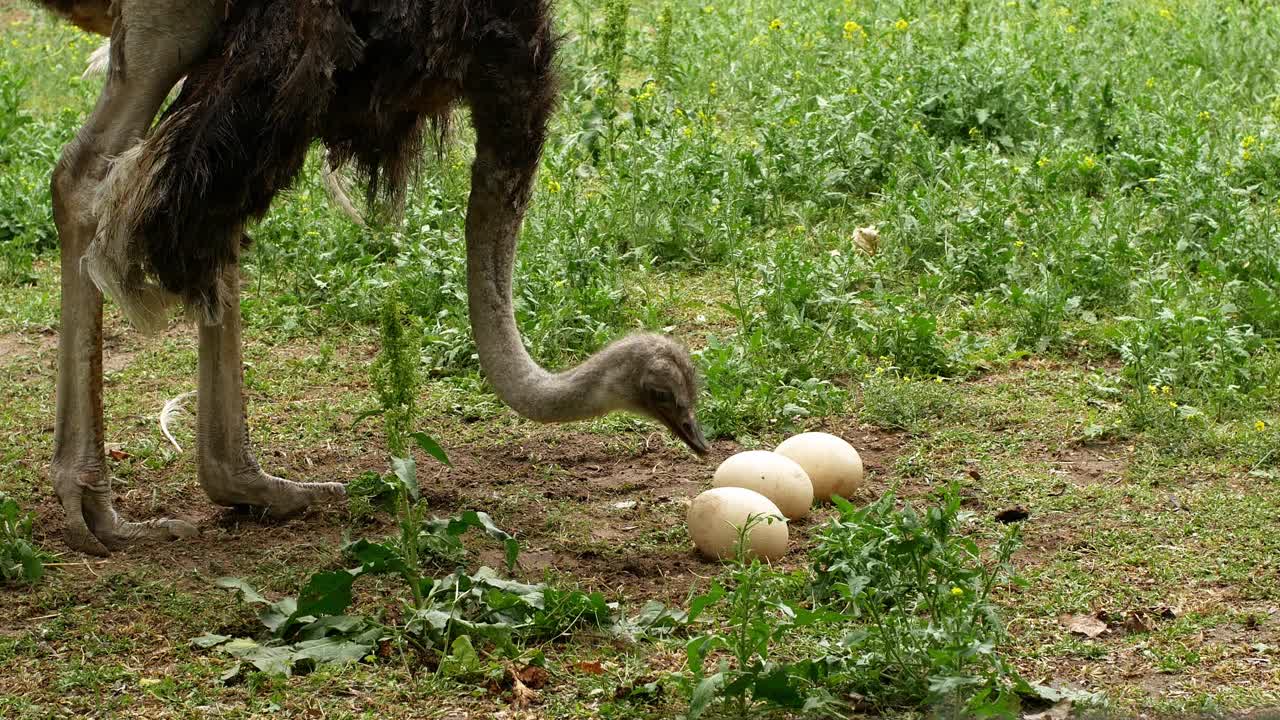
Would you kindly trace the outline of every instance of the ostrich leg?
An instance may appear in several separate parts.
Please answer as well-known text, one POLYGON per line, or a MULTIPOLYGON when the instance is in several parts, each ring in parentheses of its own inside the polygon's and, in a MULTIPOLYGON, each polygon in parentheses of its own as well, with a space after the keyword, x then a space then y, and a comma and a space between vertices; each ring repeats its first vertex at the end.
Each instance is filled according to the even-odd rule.
POLYGON ((201 324, 199 334, 198 433, 198 468, 200 482, 213 503, 229 506, 250 506, 262 508, 272 517, 286 517, 301 511, 314 502, 346 495, 344 485, 336 482, 300 483, 274 477, 264 472, 250 449, 242 387, 243 369, 241 354, 241 320, 238 264, 231 264, 226 271, 229 303, 223 309, 221 323, 216 325, 201 324))
POLYGON ((75 139, 65 147, 52 178, 53 211, 61 245, 61 311, 56 388, 56 415, 51 480, 66 516, 67 543, 74 549, 101 556, 136 539, 184 537, 196 533, 195 527, 178 520, 156 520, 140 523, 124 522, 113 509, 110 481, 104 458, 102 351, 102 295, 82 270, 81 261, 97 230, 96 193, 111 167, 111 159, 141 140, 171 87, 206 46, 218 11, 212 3, 152 2, 140 11, 134 2, 121 2, 114 32, 117 40, 115 64, 95 107, 75 139))

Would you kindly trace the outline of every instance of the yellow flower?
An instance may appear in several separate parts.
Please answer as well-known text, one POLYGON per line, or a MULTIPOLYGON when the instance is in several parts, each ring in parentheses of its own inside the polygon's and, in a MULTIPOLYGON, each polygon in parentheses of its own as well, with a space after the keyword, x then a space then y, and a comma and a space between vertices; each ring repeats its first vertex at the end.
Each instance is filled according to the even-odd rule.
POLYGON ((686 126, 682 128, 682 135, 686 138, 692 138, 694 134, 693 126, 686 126))
POLYGON ((1171 389, 1169 386, 1165 385, 1161 387, 1161 390, 1163 394, 1168 395, 1171 393, 1171 389))
POLYGON ((772 31, 779 31, 783 29, 784 25, 780 18, 774 18, 769 24, 769 29, 772 31))
POLYGON ((1085 170, 1093 170, 1096 166, 1096 162, 1095 158, 1091 155, 1086 155, 1081 162, 1081 167, 1085 170))
POLYGON ((863 27, 857 22, 851 20, 844 23, 843 28, 843 36, 845 40, 852 41, 855 37, 866 38, 866 33, 863 27))
POLYGON ((1024 246, 1025 242, 1020 240, 1016 240, 1014 243, 1014 247, 1016 248, 1020 248, 1024 246))
POLYGON ((708 14, 714 13, 716 9, 715 5, 705 5, 702 9, 703 13, 708 14))
POLYGON ((718 86, 716 81, 711 81, 709 84, 708 92, 710 96, 715 97, 718 92, 718 86))
POLYGON ((1255 429, 1260 432, 1265 430, 1267 427, 1267 423, 1261 420, 1257 420, 1254 425, 1255 429))
POLYGON ((1153 395, 1157 394, 1158 390, 1158 389, 1155 385, 1151 384, 1147 385, 1149 392, 1153 395))
POLYGON ((1174 16, 1172 12, 1167 8, 1162 7, 1159 11, 1159 16, 1167 20, 1173 20, 1174 16))
POLYGON ((964 591, 959 587, 951 587, 951 595, 958 597, 963 595, 964 591))
POLYGON ((1154 77, 1149 77, 1145 82, 1145 87, 1148 89, 1154 88, 1156 82, 1154 77))
POLYGON ((1172 401, 1168 401, 1167 403, 1169 407, 1175 409, 1178 407, 1177 403, 1172 401))
POLYGON ((1258 140, 1256 136, 1252 135, 1246 135, 1241 142, 1241 146, 1243 149, 1247 149, 1256 145, 1258 140))
POLYGON ((1211 112, 1205 110, 1198 113, 1197 118, 1202 122, 1209 122, 1212 118, 1211 112))
POLYGON ((560 192, 562 188, 561 184, 557 180, 553 179, 548 179, 546 183, 547 191, 552 194, 555 194, 560 192))
POLYGON ((900 32, 904 32, 908 30, 910 23, 906 19, 900 18, 893 24, 895 29, 900 32))
POLYGON ((1075 34, 1078 30, 1077 26, 1073 24, 1069 24, 1066 28, 1066 32, 1070 34, 1075 34))
POLYGON ((1040 157, 1036 163, 1037 167, 1043 168, 1050 164, 1050 160, 1046 157, 1040 157))

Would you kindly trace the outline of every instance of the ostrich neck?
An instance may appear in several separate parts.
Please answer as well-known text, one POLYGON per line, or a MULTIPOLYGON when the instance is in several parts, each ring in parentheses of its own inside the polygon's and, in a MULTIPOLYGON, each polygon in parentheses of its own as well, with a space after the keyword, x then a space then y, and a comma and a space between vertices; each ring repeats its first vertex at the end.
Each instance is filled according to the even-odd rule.
POLYGON ((515 318, 512 297, 512 278, 517 241, 532 179, 532 172, 505 170, 479 152, 472 171, 472 187, 466 221, 467 278, 470 321, 482 369, 502 400, 522 416, 542 422, 561 422, 599 416, 612 410, 607 391, 609 360, 606 353, 599 353, 573 369, 555 374, 538 365, 525 349, 515 318))

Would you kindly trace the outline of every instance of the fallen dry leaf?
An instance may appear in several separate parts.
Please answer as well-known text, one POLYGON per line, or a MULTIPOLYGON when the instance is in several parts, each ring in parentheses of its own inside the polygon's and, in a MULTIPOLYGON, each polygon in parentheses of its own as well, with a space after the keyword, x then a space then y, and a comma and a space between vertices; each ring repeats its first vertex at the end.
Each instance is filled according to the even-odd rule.
POLYGON ((526 686, 533 689, 540 689, 546 685, 550 678, 549 673, 544 669, 540 667, 531 665, 523 668, 515 674, 515 678, 520 682, 526 686))
POLYGON ((1153 631, 1154 623, 1148 618, 1146 614, 1140 611, 1137 611, 1127 614, 1122 623, 1122 627, 1129 633, 1144 633, 1153 631))
POLYGON ((537 692, 529 688, 522 682, 518 676, 513 676, 512 697, 512 706, 518 708, 527 708, 537 697, 537 692))
POLYGON ((118 461, 122 461, 131 457, 130 454, 122 450, 115 448, 109 448, 107 451, 109 456, 113 459, 118 461))
POLYGON ((574 663, 573 667, 580 672, 595 675, 602 675, 605 671, 602 665, 599 661, 583 661, 574 663))
POLYGON ((1106 623, 1092 615, 1062 615, 1059 620, 1069 632, 1091 638, 1095 638, 1107 631, 1108 627, 1106 623))

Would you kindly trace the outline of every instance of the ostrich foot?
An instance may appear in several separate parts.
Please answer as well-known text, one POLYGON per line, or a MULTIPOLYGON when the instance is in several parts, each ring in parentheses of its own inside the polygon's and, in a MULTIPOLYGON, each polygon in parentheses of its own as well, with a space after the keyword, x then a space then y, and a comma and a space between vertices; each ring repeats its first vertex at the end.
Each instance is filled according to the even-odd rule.
POLYGON ((245 506, 259 508, 269 517, 281 519, 297 515, 314 503, 343 498, 346 494, 345 484, 337 482, 324 482, 308 483, 291 481, 270 475, 253 464, 230 472, 213 472, 211 477, 202 477, 202 482, 211 500, 217 504, 230 507, 245 506))
POLYGON ((199 532, 195 526, 182 520, 170 519, 158 519, 141 522, 128 522, 118 515, 113 506, 109 478, 101 471, 73 473, 54 471, 54 487, 66 515, 66 538, 69 546, 74 550, 97 556, 106 556, 133 543, 151 540, 170 540, 196 536, 199 532))

